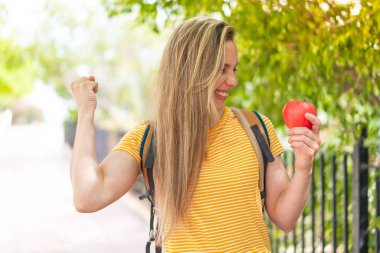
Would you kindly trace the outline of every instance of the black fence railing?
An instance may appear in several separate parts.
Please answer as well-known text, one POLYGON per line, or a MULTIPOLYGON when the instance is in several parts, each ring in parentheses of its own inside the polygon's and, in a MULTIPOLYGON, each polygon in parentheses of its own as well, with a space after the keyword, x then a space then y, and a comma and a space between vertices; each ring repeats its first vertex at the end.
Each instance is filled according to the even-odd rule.
MULTIPOLYGON (((367 136, 367 129, 363 128, 362 133, 355 146, 353 154, 322 154, 315 160, 309 201, 296 227, 292 232, 287 234, 274 227, 267 218, 271 239, 273 252, 329 252, 380 253, 379 240, 380 234, 378 220, 380 216, 379 206, 380 190, 379 192, 380 183, 379 168, 369 164, 369 156, 368 149, 363 143, 367 136)), ((283 159, 290 175, 294 174, 294 158, 291 153, 283 153, 283 159)))

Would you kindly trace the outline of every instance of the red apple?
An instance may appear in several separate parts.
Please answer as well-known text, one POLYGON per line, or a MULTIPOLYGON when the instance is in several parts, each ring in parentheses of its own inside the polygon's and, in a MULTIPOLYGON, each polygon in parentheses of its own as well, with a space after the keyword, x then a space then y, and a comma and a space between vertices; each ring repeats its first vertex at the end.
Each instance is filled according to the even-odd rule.
POLYGON ((312 123, 304 117, 305 113, 310 113, 316 116, 317 116, 317 111, 315 106, 311 103, 306 102, 305 100, 303 101, 299 101, 295 100, 297 101, 290 101, 284 106, 282 114, 283 118, 284 121, 288 128, 299 127, 306 127, 310 129, 312 128, 312 123))

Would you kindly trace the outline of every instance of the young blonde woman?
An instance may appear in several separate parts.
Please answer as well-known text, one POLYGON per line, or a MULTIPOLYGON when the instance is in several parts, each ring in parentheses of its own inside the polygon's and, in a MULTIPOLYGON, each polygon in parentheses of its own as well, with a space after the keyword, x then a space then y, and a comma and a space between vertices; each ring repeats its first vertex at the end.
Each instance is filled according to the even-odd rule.
MULTIPOLYGON (((163 246, 164 252, 271 252, 269 237, 263 217, 258 180, 258 160, 245 131, 234 114, 224 103, 230 90, 237 86, 236 68, 238 63, 237 47, 234 41, 234 28, 222 21, 205 17, 196 17, 186 21, 174 31, 164 51, 158 74, 155 93, 154 116, 151 122, 156 141, 154 172, 156 208, 159 222, 156 243, 163 246)), ((74 205, 79 212, 95 212, 116 201, 130 189, 140 175, 140 144, 147 125, 147 120, 127 133, 111 153, 98 165, 95 153, 93 117, 96 107, 98 84, 93 76, 81 78, 71 84, 71 89, 78 108, 78 124, 71 165, 71 177, 74 193, 74 205)), ((312 129, 294 128, 289 131, 289 142, 295 154, 295 175, 290 179, 285 171, 280 155, 283 151, 270 120, 262 114, 271 142, 270 148, 275 160, 267 165, 265 208, 272 222, 285 231, 292 230, 307 201, 314 157, 319 147, 319 119, 307 113, 306 118, 313 123, 312 129)))

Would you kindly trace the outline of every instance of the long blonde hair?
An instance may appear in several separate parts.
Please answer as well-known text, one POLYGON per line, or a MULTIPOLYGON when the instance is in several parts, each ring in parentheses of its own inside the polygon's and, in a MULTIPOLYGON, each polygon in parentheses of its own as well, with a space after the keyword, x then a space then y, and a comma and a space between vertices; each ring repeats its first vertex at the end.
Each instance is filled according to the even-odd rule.
POLYGON ((197 17, 188 20, 181 24, 174 32, 168 42, 163 54, 157 78, 153 111, 154 115, 153 124, 155 139, 155 160, 154 169, 155 191, 155 200, 157 209, 158 225, 158 232, 156 236, 156 245, 161 245, 177 225, 186 220, 186 212, 193 195, 200 171, 202 162, 207 151, 208 131, 218 118, 218 114, 214 102, 214 85, 224 66, 225 50, 224 46, 226 41, 233 40, 234 30, 230 25, 223 21, 207 17, 197 17))

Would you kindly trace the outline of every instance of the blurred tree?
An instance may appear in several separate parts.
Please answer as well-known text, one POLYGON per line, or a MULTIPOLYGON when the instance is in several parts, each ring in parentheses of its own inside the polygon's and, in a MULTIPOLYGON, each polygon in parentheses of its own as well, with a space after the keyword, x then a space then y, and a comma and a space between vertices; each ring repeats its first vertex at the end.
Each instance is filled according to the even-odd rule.
POLYGON ((32 91, 34 86, 33 83, 37 75, 37 69, 30 54, 29 55, 30 49, 26 49, 19 46, 16 46, 9 40, 0 39, 0 110, 9 107, 14 100, 32 91))
POLYGON ((305 99, 312 102, 317 106, 324 123, 332 126, 333 130, 329 137, 329 143, 341 145, 353 143, 353 124, 360 121, 368 123, 373 144, 379 141, 375 138, 380 127, 380 80, 380 63, 379 59, 380 41, 380 2, 375 0, 351 1, 332 1, 265 0, 243 1, 230 0, 202 1, 173 1, 103 0, 111 16, 123 13, 138 12, 137 21, 149 23, 154 30, 159 31, 162 23, 175 24, 189 17, 200 15, 211 15, 225 20, 232 24, 237 31, 237 41, 240 55, 239 74, 240 84, 229 99, 230 104, 258 110, 270 116, 276 126, 283 125, 281 115, 282 108, 287 101, 293 99, 305 99))
MULTIPOLYGON (((103 127, 124 129, 132 127, 139 121, 147 117, 149 113, 145 105, 149 102, 150 88, 154 78, 152 71, 156 66, 162 43, 158 38, 162 36, 154 33, 147 27, 139 26, 138 30, 129 17, 122 17, 109 20, 103 6, 99 3, 94 3, 90 1, 82 1, 68 4, 64 1, 46 1, 47 21, 42 24, 36 38, 36 51, 42 67, 41 69, 44 82, 53 85, 60 95, 71 101, 71 96, 68 91, 68 84, 82 76, 94 75, 99 83, 98 107, 96 116, 97 124, 103 127), (45 34, 47 30, 54 31, 50 34, 45 34), (86 8, 86 13, 80 10, 86 8)), ((76 118, 75 107, 73 107, 72 118, 76 118)))
MULTIPOLYGON (((10 37, 6 39, 0 37, 0 110, 4 109, 9 107, 13 100, 19 98, 25 94, 30 93, 33 89, 33 83, 34 79, 37 75, 37 68, 33 61, 33 58, 30 53, 32 48, 24 48, 24 47, 15 45, 10 37)), ((2 5, 0 5, 0 26, 3 26, 6 18, 6 8, 2 5)))
POLYGON ((0 40, 0 96, 2 104, 7 104, 17 99, 22 95, 33 90, 33 83, 37 80, 54 88, 58 94, 67 100, 70 108, 68 115, 71 121, 76 119, 76 110, 68 88, 70 83, 82 76, 94 75, 100 85, 96 118, 97 125, 113 129, 128 129, 150 115, 145 105, 149 103, 150 90, 154 77, 154 70, 158 64, 158 59, 165 41, 161 39, 166 33, 159 35, 153 32, 147 27, 140 26, 136 30, 136 24, 127 16, 109 19, 102 3, 84 0, 71 2, 60 0, 50 1, 44 0, 39 2, 39 6, 30 10, 31 15, 25 16, 19 26, 10 24, 7 19, 13 14, 9 6, 0 7, 0 25, 4 24, 9 34, 0 40), (20 46, 20 37, 28 32, 28 36, 26 46, 20 46), (27 22, 31 18, 37 22, 27 22), (3 94, 7 94, 7 99, 3 98, 3 94), (14 41, 9 39, 15 37, 14 41), (35 18, 38 13, 38 19, 35 18))

